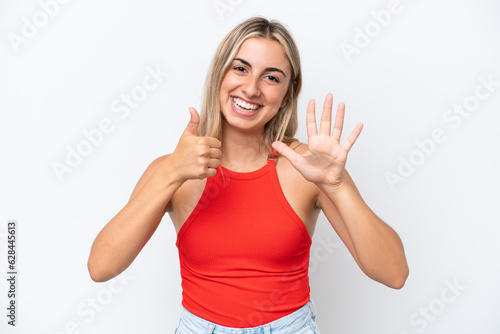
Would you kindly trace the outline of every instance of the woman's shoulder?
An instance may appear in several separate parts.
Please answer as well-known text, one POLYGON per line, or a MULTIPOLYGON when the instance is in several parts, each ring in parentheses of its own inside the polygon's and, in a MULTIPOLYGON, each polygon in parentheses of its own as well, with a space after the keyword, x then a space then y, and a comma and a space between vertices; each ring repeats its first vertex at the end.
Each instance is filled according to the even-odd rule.
MULTIPOLYGON (((277 168, 280 170, 282 175, 286 177, 289 181, 296 182, 309 182, 305 180, 298 170, 289 162, 285 156, 279 155, 277 168)), ((288 147, 296 153, 300 155, 306 153, 308 149, 307 145, 295 139, 293 142, 287 143, 288 147)))
POLYGON ((308 148, 307 144, 301 142, 297 140, 293 141, 288 145, 288 146, 297 153, 300 154, 302 154, 306 152, 308 148))
MULTIPOLYGON (((277 168, 279 181, 284 195, 290 205, 305 224, 311 236, 313 234, 317 213, 316 203, 317 199, 320 194, 320 189, 313 183, 306 180, 302 174, 282 155, 280 155, 278 161, 277 168)), ((308 145, 298 141, 294 141, 286 145, 297 154, 302 155, 308 151, 308 145)))

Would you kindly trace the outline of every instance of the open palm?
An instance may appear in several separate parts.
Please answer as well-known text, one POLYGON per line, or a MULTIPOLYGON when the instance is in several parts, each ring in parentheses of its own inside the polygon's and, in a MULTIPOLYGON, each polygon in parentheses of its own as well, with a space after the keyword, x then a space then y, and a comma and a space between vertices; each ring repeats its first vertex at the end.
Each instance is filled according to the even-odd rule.
POLYGON ((344 171, 347 158, 349 152, 361 132, 363 125, 359 123, 344 144, 340 144, 340 140, 342 132, 345 111, 345 107, 344 103, 339 103, 334 124, 333 133, 331 127, 331 119, 333 100, 333 96, 329 93, 325 99, 321 120, 319 133, 318 134, 315 113, 315 100, 310 100, 307 107, 307 114, 306 119, 308 139, 308 151, 301 155, 298 154, 282 142, 274 142, 272 147, 280 153, 309 181, 321 186, 338 186, 344 181, 344 171))

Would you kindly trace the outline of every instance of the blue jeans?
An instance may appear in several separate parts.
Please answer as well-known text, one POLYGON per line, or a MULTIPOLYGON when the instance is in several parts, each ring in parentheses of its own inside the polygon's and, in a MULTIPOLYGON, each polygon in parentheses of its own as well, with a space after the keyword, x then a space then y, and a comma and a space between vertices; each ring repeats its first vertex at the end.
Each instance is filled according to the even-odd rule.
POLYGON ((271 322, 260 326, 248 328, 235 328, 218 325, 197 316, 193 314, 183 307, 180 322, 174 334, 319 334, 320 332, 315 321, 316 317, 316 310, 313 301, 311 300, 295 312, 271 322))

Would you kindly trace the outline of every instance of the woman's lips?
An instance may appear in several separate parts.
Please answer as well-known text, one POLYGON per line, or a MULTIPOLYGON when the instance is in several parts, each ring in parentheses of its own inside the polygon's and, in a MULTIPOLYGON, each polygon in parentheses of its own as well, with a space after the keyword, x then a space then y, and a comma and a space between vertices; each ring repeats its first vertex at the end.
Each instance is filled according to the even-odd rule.
POLYGON ((231 97, 231 107, 234 112, 240 115, 248 117, 254 116, 262 107, 261 105, 250 103, 243 100, 237 97, 231 97))

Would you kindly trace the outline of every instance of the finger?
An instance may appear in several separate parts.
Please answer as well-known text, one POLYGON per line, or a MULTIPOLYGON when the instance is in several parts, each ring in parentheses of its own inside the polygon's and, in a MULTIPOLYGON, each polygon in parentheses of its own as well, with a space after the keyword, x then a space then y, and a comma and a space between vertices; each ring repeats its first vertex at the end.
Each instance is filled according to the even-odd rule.
POLYGON ((191 115, 190 120, 185 130, 182 135, 183 136, 194 136, 197 134, 197 130, 200 122, 200 118, 195 108, 189 108, 190 114, 191 115))
POLYGON ((272 145, 272 147, 287 159, 294 166, 296 166, 297 161, 300 156, 293 150, 287 145, 282 142, 278 141, 275 141, 272 145))
POLYGON ((317 135, 317 127, 315 115, 315 100, 311 99, 308 104, 307 108, 306 123, 307 128, 307 132, 308 138, 312 136, 317 135))
POLYGON ((221 144, 220 140, 216 139, 218 138, 210 137, 206 137, 204 138, 208 141, 206 142, 210 148, 213 148, 220 149, 222 145, 221 144))
POLYGON ((215 148, 220 149, 222 146, 221 141, 216 138, 212 137, 209 137, 209 144, 211 148, 215 148))
POLYGON ((216 175, 217 173, 217 169, 215 168, 207 168, 207 170, 205 176, 201 178, 209 177, 212 177, 216 175))
POLYGON ((220 149, 215 148, 211 148, 210 151, 210 158, 219 159, 222 157, 222 153, 220 149))
POLYGON ((210 159, 208 163, 208 167, 211 168, 215 168, 219 167, 220 163, 220 159, 210 159))
POLYGON ((349 137, 343 145, 342 145, 347 152, 351 149, 354 144, 362 131, 363 125, 362 123, 359 123, 355 128, 349 137))
POLYGON ((331 132, 331 117, 333 101, 333 97, 331 93, 330 93, 326 96, 324 104, 323 109, 320 126, 320 134, 330 136, 331 132))
POLYGON ((345 112, 345 104, 342 102, 340 102, 337 109, 333 132, 332 137, 335 141, 335 142, 340 143, 340 140, 343 129, 344 118, 345 112))

